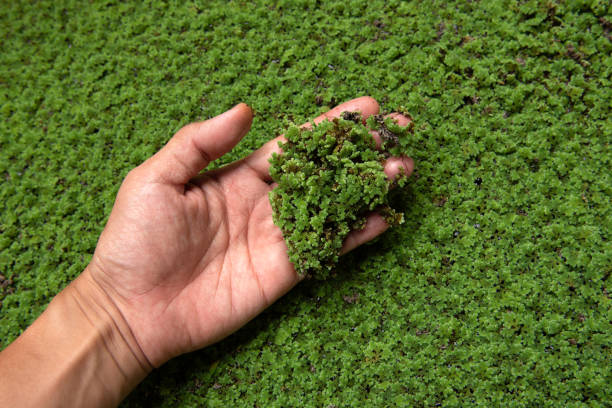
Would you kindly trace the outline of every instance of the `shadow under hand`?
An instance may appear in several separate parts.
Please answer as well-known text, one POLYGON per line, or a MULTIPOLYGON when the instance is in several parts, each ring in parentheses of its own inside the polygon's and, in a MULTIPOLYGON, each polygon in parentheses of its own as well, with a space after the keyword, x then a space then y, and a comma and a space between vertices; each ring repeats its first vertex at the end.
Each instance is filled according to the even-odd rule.
POLYGON ((244 349, 262 348, 270 344, 275 332, 275 327, 281 320, 299 309, 296 305, 305 302, 313 302, 312 296, 313 288, 322 283, 317 281, 305 281, 292 290, 290 295, 282 298, 242 328, 222 341, 198 351, 176 357, 154 371, 122 402, 121 407, 156 407, 167 406, 170 397, 175 404, 177 397, 180 401, 182 393, 205 394, 207 389, 218 386, 216 382, 221 366, 231 365, 231 360, 244 349))

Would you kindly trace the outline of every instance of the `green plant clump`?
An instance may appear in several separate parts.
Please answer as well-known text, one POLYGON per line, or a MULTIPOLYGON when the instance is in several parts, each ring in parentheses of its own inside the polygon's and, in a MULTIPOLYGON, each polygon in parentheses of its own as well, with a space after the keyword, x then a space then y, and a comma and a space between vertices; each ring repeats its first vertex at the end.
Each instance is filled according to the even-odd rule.
POLYGON ((274 154, 271 160, 271 176, 279 186, 270 192, 270 200, 274 213, 274 221, 281 229, 288 247, 290 259, 299 274, 325 279, 337 262, 345 237, 353 230, 359 230, 365 227, 367 214, 376 209, 384 215, 386 221, 391 225, 403 223, 403 214, 395 212, 388 204, 388 194, 392 183, 405 184, 406 176, 402 175, 396 180, 389 180, 384 172, 384 161, 388 155, 387 148, 397 148, 398 140, 408 133, 408 129, 397 126, 391 130, 392 124, 383 122, 380 116, 370 118, 369 125, 381 134, 384 140, 379 151, 368 128, 362 124, 359 114, 345 112, 342 118, 326 121, 309 129, 293 126, 286 133, 286 142, 279 143, 284 154, 274 154))

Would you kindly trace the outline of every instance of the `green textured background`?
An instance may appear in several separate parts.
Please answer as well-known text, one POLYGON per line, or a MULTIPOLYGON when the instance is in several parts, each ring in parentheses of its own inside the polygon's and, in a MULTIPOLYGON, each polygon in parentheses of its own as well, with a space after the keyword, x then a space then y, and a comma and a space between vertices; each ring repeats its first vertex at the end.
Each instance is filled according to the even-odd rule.
POLYGON ((164 3, 121 4, 113 1, 44 1, 32 3, 3 0, 0 9, 0 272, 6 279, 1 283, 0 342, 2 349, 38 316, 52 297, 86 266, 112 205, 118 186, 128 170, 157 150, 183 124, 220 113, 240 101, 248 102, 257 112, 252 131, 225 160, 239 158, 277 134, 288 121, 302 122, 341 101, 367 93, 377 98, 385 110, 405 105, 417 124, 410 151, 418 168, 408 190, 395 198, 406 211, 407 223, 341 261, 336 277, 326 282, 307 281, 239 332, 213 347, 176 359, 152 374, 126 401, 124 406, 320 406, 325 407, 401 405, 424 406, 610 406, 612 402, 612 304, 612 245, 612 122, 612 14, 608 1, 546 1, 402 2, 395 0, 164 3))

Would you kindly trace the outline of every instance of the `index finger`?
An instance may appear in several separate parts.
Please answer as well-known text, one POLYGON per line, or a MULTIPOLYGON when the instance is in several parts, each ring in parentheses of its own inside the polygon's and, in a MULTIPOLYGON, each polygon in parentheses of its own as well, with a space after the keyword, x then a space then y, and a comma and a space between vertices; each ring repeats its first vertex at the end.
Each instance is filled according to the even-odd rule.
MULTIPOLYGON (((344 112, 360 112, 363 119, 379 113, 379 106, 376 100, 368 95, 345 102, 318 116, 312 122, 312 123, 317 124, 327 119, 338 118, 344 112)), ((273 153, 281 154, 281 150, 277 143, 284 140, 284 136, 282 135, 269 141, 248 156, 243 161, 244 164, 257 173, 260 178, 265 181, 271 181, 269 170, 270 165, 269 161, 273 153)), ((310 121, 300 126, 307 128, 312 126, 310 121)))

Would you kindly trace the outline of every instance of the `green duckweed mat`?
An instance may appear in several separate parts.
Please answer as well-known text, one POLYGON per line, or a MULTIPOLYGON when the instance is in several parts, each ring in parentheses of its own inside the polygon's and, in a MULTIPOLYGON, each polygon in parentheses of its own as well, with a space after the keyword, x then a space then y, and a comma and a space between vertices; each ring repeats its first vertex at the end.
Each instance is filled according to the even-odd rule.
POLYGON ((612 13, 608 1, 322 1, 92 2, 58 0, 34 2, 1 1, 0 23, 0 347, 6 347, 40 314, 52 297, 88 264, 120 183, 127 172, 161 147, 181 125, 219 113, 244 100, 258 112, 251 133, 218 165, 243 156, 279 133, 289 123, 302 123, 341 101, 369 93, 388 111, 403 105, 414 118, 415 130, 409 147, 417 167, 408 189, 397 193, 393 200, 406 213, 405 222, 372 244, 342 258, 334 276, 326 281, 306 281, 239 332, 212 347, 175 359, 156 371, 125 400, 124 407, 191 406, 236 407, 474 406, 603 407, 612 405, 612 244, 612 120, 612 13))

